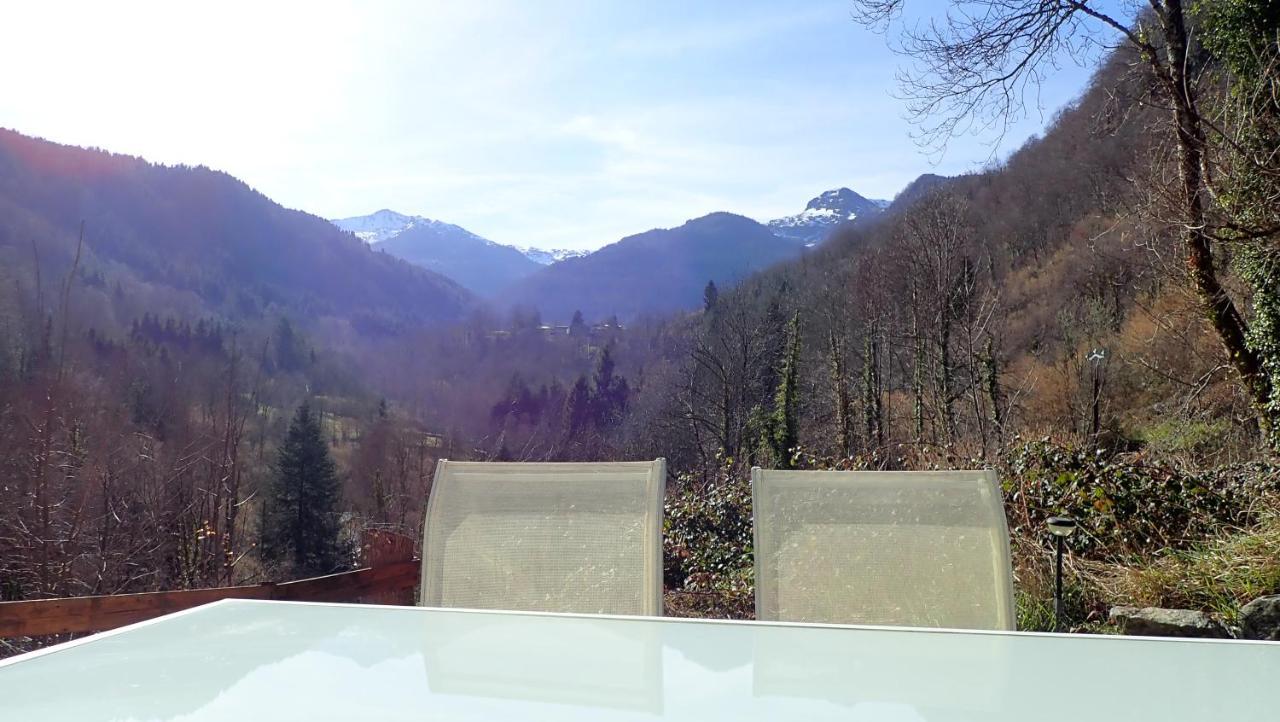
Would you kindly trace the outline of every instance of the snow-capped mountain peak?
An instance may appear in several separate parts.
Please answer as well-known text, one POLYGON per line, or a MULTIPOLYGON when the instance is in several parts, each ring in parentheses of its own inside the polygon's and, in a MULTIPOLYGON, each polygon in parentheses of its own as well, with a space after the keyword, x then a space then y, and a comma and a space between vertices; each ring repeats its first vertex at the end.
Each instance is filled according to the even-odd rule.
POLYGON ((342 229, 352 233, 365 242, 375 244, 384 241, 397 235, 418 220, 428 220, 417 216, 409 216, 387 209, 383 209, 365 216, 360 216, 342 219, 335 219, 330 222, 342 229))
POLYGON ((830 211, 835 214, 844 216, 847 220, 855 218, 859 212, 873 212, 872 207, 882 209, 888 205, 888 201, 880 201, 869 199, 847 188, 841 188, 825 191, 810 201, 805 208, 809 211, 830 211))
POLYGON ((889 201, 868 199, 846 187, 825 191, 809 201, 804 210, 797 214, 772 220, 766 223, 776 235, 811 246, 823 240, 840 224, 879 213, 889 205, 889 201))

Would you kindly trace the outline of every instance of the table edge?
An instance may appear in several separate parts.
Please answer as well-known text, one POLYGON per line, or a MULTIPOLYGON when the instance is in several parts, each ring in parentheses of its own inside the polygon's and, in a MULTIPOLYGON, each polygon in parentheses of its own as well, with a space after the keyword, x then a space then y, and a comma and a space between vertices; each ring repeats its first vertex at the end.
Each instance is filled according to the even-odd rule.
POLYGON ((1069 640, 1126 642, 1131 641, 1216 645, 1227 644, 1272 647, 1280 651, 1280 641, 1229 638, 1225 639, 1089 634, 1003 630, 986 630, 841 624, 712 618, 700 618, 507 610, 332 602, 322 602, 227 598, 97 633, 0 660, 0 670, 17 664, 75 648, 154 624, 220 606, 251 605, 332 607, 358 609, 394 609, 427 613, 456 613, 508 617, 554 618, 632 622, 654 622, 718 626, 780 628, 920 634, 942 634, 1012 638, 1049 638, 1069 640))
POLYGON ((1056 638, 1074 640, 1133 640, 1175 643, 1217 644, 1226 643, 1280 647, 1280 641, 1227 638, 1208 638, 1097 634, 1004 630, 991 630, 933 627, 911 627, 886 625, 844 624, 809 622, 793 622, 769 620, 654 616, 488 609, 332 602, 319 602, 295 600, 225 599, 210 604, 231 604, 313 606, 361 609, 368 608, 415 610, 426 612, 458 613, 510 617, 556 618, 634 622, 661 622, 666 623, 815 629, 924 634, 949 634, 1025 638, 1056 638))

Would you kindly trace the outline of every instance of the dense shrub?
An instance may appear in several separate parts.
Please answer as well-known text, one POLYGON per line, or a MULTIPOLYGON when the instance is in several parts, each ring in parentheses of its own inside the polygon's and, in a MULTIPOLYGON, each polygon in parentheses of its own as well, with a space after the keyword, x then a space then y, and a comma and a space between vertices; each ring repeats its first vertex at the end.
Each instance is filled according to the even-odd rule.
POLYGON ((702 593, 713 592, 744 596, 752 592, 753 541, 750 478, 744 470, 737 473, 726 467, 710 483, 696 483, 683 478, 679 487, 666 498, 664 520, 664 582, 668 589, 702 593))
POLYGON ((1082 530, 1068 540, 1073 553, 1095 561, 1138 560, 1166 549, 1181 550, 1228 527, 1246 527, 1258 521, 1257 499, 1280 492, 1280 468, 1264 462, 1231 465, 1208 469, 1182 469, 1162 461, 1149 461, 1141 456, 1111 455, 1089 448, 1064 446, 1045 439, 1012 445, 999 455, 1007 514, 1014 537, 1043 537, 1046 517, 1064 514, 1078 519, 1082 530))

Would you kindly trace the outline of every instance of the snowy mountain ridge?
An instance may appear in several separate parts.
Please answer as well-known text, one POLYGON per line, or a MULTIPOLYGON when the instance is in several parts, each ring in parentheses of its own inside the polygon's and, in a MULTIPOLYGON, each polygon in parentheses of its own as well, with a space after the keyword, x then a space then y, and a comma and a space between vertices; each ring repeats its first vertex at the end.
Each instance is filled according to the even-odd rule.
POLYGON ((492 246, 513 248, 538 265, 547 265, 565 259, 586 255, 589 251, 569 249, 543 249, 532 247, 509 246, 484 238, 457 225, 416 215, 406 215, 387 209, 382 209, 368 215, 339 219, 331 219, 331 223, 343 230, 350 232, 371 246, 388 241, 411 229, 427 227, 440 235, 460 236, 492 246))
POLYGON ((542 265, 547 265, 571 258, 576 258, 588 255, 592 251, 577 249, 543 249, 532 247, 522 247, 515 247, 531 260, 542 265))
POLYGON ((766 225, 779 237, 801 243, 806 246, 813 246, 825 239, 837 226, 861 217, 872 216, 881 212, 890 205, 890 201, 867 198, 847 188, 827 190, 809 201, 804 210, 800 213, 768 221, 766 225))

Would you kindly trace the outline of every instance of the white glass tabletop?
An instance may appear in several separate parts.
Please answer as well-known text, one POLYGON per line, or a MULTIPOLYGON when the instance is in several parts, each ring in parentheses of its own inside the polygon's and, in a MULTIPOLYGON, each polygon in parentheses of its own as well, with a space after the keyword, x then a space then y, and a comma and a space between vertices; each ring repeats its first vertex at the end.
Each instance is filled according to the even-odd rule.
POLYGON ((1280 709, 1280 643, 1186 641, 1111 637, 959 632, 460 611, 435 609, 228 600, 0 662, 0 720, 655 720, 971 720, 998 721, 1275 720, 1280 709))

